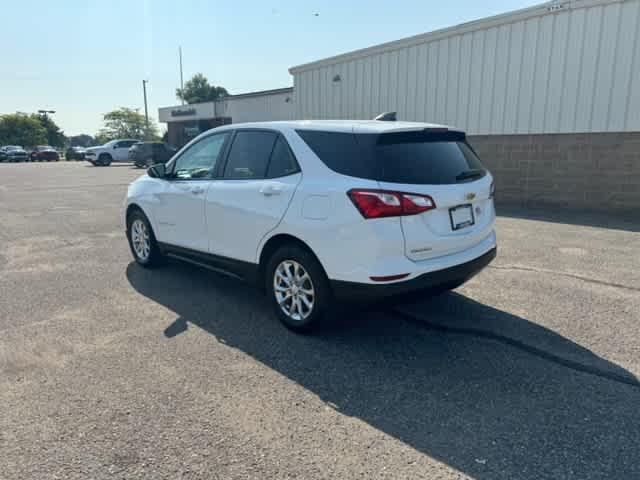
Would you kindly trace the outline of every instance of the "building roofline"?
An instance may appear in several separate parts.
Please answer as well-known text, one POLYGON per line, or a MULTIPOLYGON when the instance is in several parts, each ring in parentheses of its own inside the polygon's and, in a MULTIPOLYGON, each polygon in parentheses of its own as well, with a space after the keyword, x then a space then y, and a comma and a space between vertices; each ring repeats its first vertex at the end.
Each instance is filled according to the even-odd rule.
POLYGON ((294 87, 286 87, 282 88, 266 90, 250 92, 240 94, 230 95, 223 98, 223 100, 227 99, 231 99, 253 97, 258 96, 273 95, 285 93, 293 93, 294 87))
POLYGON ((286 87, 284 88, 273 89, 267 90, 250 92, 239 94, 229 95, 219 100, 215 101, 202 102, 190 104, 168 106, 164 107, 159 107, 159 110, 170 109, 174 109, 194 107, 201 105, 215 104, 217 102, 229 100, 247 98, 288 93, 293 93, 295 87, 286 87))
POLYGON ((369 56, 434 41, 443 38, 458 35, 492 27, 564 11, 622 2, 627 0, 554 0, 522 9, 500 14, 413 36, 341 54, 327 58, 291 67, 288 72, 293 75, 317 68, 336 64, 369 56))

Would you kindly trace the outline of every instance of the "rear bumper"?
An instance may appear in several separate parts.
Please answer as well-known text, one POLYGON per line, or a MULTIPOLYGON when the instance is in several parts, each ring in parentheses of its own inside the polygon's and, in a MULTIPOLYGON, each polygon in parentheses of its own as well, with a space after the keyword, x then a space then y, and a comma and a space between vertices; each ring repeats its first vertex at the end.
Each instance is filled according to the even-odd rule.
POLYGON ((360 302, 372 301, 423 290, 435 289, 439 287, 468 280, 487 266, 496 256, 498 248, 495 247, 482 255, 470 261, 447 268, 423 274, 408 281, 385 284, 369 284, 332 280, 331 283, 334 295, 338 300, 360 302))

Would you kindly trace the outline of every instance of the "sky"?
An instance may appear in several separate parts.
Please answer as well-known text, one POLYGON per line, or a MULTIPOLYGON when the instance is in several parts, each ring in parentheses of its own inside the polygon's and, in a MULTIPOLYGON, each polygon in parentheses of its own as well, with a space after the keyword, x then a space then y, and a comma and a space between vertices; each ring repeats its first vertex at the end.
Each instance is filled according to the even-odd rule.
POLYGON ((530 6, 541 2, 534 0, 330 0, 320 1, 288 0, 238 0, 232 1, 194 0, 67 0, 52 3, 48 0, 1 0, 3 21, 0 30, 0 113, 33 112, 42 109, 56 110, 53 117, 67 135, 86 133, 93 135, 101 128, 103 113, 124 106, 144 111, 142 80, 146 78, 150 118, 157 119, 157 107, 179 104, 174 91, 179 85, 178 48, 182 45, 184 80, 201 71, 212 84, 223 86, 232 94, 291 86, 294 78, 287 72, 290 67, 350 51, 530 6))

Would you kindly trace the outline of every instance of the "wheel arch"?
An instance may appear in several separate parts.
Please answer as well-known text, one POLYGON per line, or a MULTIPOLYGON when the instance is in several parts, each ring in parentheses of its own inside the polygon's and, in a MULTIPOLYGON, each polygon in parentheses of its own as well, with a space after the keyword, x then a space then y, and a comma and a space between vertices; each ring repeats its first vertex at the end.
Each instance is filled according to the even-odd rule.
POLYGON ((129 220, 132 214, 137 211, 141 212, 147 219, 151 225, 152 229, 154 229, 154 235, 155 233, 155 226, 152 217, 145 210, 140 204, 133 202, 127 206, 125 213, 125 224, 128 229, 129 225, 129 220))
POLYGON ((269 238, 262 247, 258 259, 258 278, 261 286, 263 283, 266 267, 270 257, 282 246, 288 244, 293 244, 298 246, 312 255, 318 263, 326 276, 328 274, 319 258, 310 246, 304 241, 293 235, 285 233, 278 233, 269 238))

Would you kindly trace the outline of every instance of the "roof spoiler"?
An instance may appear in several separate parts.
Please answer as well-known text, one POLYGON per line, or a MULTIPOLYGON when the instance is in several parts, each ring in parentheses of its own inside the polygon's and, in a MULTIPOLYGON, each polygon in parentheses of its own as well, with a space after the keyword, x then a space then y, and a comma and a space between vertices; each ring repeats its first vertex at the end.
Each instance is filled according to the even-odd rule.
POLYGON ((384 112, 374 118, 374 120, 379 121, 397 121, 397 113, 395 112, 384 112))

